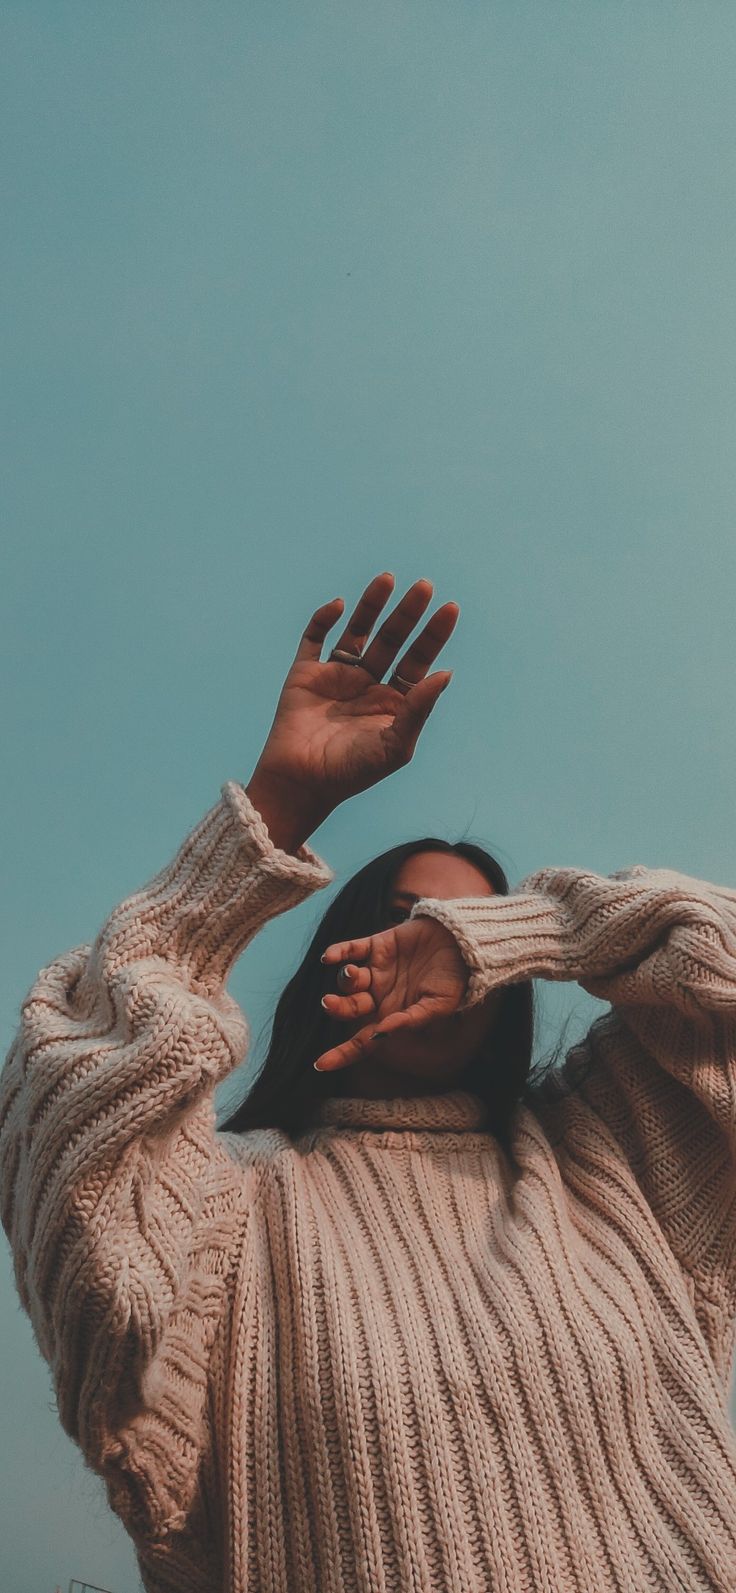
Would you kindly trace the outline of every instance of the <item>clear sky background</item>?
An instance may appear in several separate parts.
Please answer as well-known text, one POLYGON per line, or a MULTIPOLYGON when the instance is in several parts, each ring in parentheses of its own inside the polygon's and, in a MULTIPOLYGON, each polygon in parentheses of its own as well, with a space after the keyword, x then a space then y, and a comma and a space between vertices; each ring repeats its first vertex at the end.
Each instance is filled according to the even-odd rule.
MULTIPOLYGON (((730 4, 395 0, 107 3, 2 4, 3 300, 5 306, 3 646, 3 1043, 10 1046, 21 1001, 39 969, 64 949, 93 938, 110 909, 166 863, 230 777, 248 782, 302 629, 318 604, 340 594, 350 608, 374 573, 394 571, 397 597, 421 575, 462 613, 438 666, 455 670, 409 766, 337 812, 312 839, 336 873, 335 885, 263 929, 228 983, 252 1021, 253 1057, 217 1100, 233 1103, 264 1054, 264 1027, 333 893, 368 857, 414 835, 470 836, 495 851, 513 883, 548 863, 610 872, 640 862, 735 886, 736 699, 734 661, 736 450, 736 13, 730 4)), ((75 1576, 122 1593, 140 1588, 132 1546, 55 1415, 51 1382, 14 1289, 9 1248, 2 1239, 0 1403, 7 1422, 0 1489, 5 1586, 14 1593, 51 1593, 75 1576)), ((574 985, 541 983, 540 1055, 553 1047, 569 1015, 569 1044, 604 1007, 574 985)))

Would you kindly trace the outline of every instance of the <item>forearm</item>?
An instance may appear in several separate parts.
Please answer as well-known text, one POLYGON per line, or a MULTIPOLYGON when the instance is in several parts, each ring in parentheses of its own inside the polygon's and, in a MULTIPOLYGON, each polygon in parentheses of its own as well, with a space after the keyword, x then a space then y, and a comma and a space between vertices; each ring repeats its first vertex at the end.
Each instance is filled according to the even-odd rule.
MULTIPOLYGON (((237 955, 267 921, 331 882, 331 870, 314 854, 291 858, 274 850, 261 817, 237 782, 226 782, 220 799, 187 837, 169 864, 111 911, 93 942, 79 945, 42 967, 22 1003, 19 1027, 0 1075, 0 1218, 13 1248, 25 1309, 39 1304, 34 1319, 43 1352, 53 1360, 57 1318, 50 1290, 63 1287, 56 1259, 66 1256, 70 1263, 63 1276, 75 1289, 84 1269, 113 1295, 102 1309, 99 1295, 90 1308, 100 1323, 123 1322, 122 1293, 132 1275, 136 1225, 150 1192, 157 1220, 140 1219, 141 1297, 149 1302, 161 1252, 167 1256, 167 1281, 184 1258, 188 1223, 196 1211, 204 1172, 230 1169, 213 1135, 212 1092, 245 1058, 249 1036, 247 1019, 224 985, 237 955), (98 1212, 105 1210, 131 1229, 124 1247, 119 1245, 107 1270, 100 1260, 98 1212), (155 1179, 168 1163, 179 1198, 169 1212, 165 1197, 159 1211, 155 1179), (162 1246, 154 1262, 144 1253, 155 1225, 162 1246)), ((77 1324, 74 1303, 68 1321, 77 1324)))
POLYGON ((427 913, 440 919, 455 934, 471 972, 465 1004, 471 1005, 496 986, 536 978, 579 982, 591 995, 613 1003, 679 1007, 684 1014, 704 1008, 730 1016, 736 1003, 736 892, 680 873, 637 866, 607 877, 575 868, 547 868, 527 877, 510 894, 416 903, 411 917, 427 913))
POLYGON ((220 799, 192 830, 169 863, 155 877, 112 909, 93 942, 79 945, 42 968, 22 1004, 20 1028, 0 1078, 0 1165, 7 1146, 3 1135, 17 1133, 6 1167, 16 1168, 19 1154, 30 1158, 24 1180, 38 1177, 40 1190, 48 1185, 52 1168, 68 1189, 82 1165, 85 1175, 113 1164, 135 1138, 164 1129, 167 1119, 211 1089, 244 1060, 249 1033, 243 1013, 224 988, 233 963, 264 924, 331 882, 331 870, 313 853, 297 858, 275 851, 259 813, 237 782, 226 782, 220 799), (83 1139, 83 1150, 70 1143, 70 1123, 83 1139), (46 1109, 39 1115, 36 1102, 48 1094, 46 1109))

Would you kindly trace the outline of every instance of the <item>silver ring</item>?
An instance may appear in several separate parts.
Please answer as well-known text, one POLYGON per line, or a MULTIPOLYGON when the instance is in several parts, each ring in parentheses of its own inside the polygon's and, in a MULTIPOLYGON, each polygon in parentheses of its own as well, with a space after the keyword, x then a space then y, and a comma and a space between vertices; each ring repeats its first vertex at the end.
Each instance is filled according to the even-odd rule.
POLYGON ((407 691, 411 690, 416 683, 407 681, 396 672, 394 672, 390 678, 388 684, 392 685, 396 684, 406 688, 407 691))
POLYGON ((335 648, 330 653, 328 661, 339 661, 353 665, 358 665, 362 663, 362 656, 353 654, 341 649, 335 648))
POLYGON ((330 654, 327 661, 339 661, 351 665, 359 665, 364 668, 369 675, 379 684, 379 678, 374 675, 373 671, 369 670, 365 663, 362 655, 355 655, 341 649, 334 648, 330 654))

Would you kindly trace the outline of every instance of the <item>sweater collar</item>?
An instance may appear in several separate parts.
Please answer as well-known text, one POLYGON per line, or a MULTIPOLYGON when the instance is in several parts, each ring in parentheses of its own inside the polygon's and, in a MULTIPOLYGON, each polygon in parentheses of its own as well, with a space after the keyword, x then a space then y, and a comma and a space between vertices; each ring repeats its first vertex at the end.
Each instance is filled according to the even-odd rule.
POLYGON ((456 1133, 482 1130, 487 1122, 488 1110, 485 1101, 475 1093, 463 1089, 433 1094, 376 1099, 350 1096, 328 1096, 318 1103, 316 1117, 318 1123, 353 1129, 362 1128, 397 1130, 425 1129, 456 1133))

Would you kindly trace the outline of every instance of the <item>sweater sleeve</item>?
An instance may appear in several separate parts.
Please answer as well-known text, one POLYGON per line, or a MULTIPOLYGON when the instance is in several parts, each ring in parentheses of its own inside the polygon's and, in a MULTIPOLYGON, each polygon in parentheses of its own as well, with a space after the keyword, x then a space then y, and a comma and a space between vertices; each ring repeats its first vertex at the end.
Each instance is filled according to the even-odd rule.
POLYGON ((250 1038, 247 1019, 224 985, 232 964, 263 924, 332 881, 332 872, 306 844, 293 855, 276 848, 243 786, 231 780, 166 868, 113 909, 94 940, 57 957, 39 972, 21 1007, 21 1021, 0 1077, 0 1216, 11 1245, 17 1290, 53 1379, 60 1420, 90 1466, 106 1480, 110 1502, 133 1536, 162 1537, 183 1522, 194 1489, 205 1417, 207 1359, 226 1298, 228 1276, 248 1243, 249 1183, 216 1134, 213 1096, 216 1085, 244 1060, 250 1038))
POLYGON ((698 1287, 733 1321, 736 1311, 736 891, 669 870, 634 866, 607 877, 573 868, 546 868, 528 877, 508 895, 447 900, 421 899, 411 914, 435 916, 454 933, 471 974, 461 1010, 474 1004, 493 988, 534 978, 578 982, 590 995, 611 1003, 611 1011, 595 1021, 585 1043, 574 1048, 576 1062, 584 1052, 594 1060, 589 1083, 583 1078, 582 1093, 634 1169, 656 1219, 678 1261, 698 1287))

